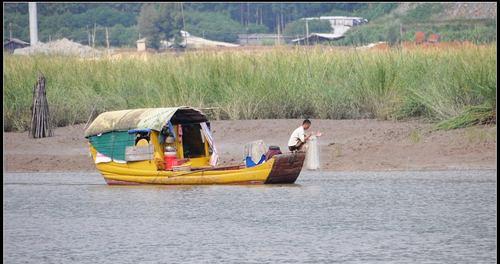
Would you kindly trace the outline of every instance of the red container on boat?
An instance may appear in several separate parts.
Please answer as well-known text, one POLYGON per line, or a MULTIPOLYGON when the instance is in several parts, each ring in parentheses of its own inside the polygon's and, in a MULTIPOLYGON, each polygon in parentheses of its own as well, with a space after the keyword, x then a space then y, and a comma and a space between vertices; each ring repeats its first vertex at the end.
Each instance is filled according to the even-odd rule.
POLYGON ((177 165, 177 161, 176 152, 164 152, 164 156, 165 168, 167 170, 171 170, 172 168, 172 166, 176 166, 177 165))

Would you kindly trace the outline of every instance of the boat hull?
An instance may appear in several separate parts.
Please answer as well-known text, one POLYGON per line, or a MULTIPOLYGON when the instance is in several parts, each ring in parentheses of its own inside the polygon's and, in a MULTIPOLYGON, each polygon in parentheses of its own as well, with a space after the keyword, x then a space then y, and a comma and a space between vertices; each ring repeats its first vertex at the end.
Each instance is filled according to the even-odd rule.
POLYGON ((267 184, 279 184, 294 183, 298 177, 302 169, 305 157, 305 152, 298 152, 294 153, 280 154, 275 160, 272 168, 268 177, 265 182, 267 184))
POLYGON ((305 157, 305 152, 295 152, 276 155, 264 163, 250 168, 222 168, 185 172, 162 171, 142 170, 132 169, 124 164, 117 164, 113 162, 96 164, 103 177, 108 185, 127 185, 150 184, 177 185, 227 184, 290 184, 295 182, 299 175, 302 168, 305 157))

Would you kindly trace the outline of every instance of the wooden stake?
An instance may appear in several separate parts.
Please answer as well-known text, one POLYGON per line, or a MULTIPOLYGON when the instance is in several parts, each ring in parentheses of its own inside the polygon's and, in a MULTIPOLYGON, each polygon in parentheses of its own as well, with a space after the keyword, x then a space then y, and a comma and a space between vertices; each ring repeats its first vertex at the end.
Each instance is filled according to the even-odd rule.
POLYGON ((31 123, 30 136, 34 138, 48 137, 53 136, 50 122, 50 118, 47 98, 46 97, 45 82, 45 78, 41 73, 34 87, 33 94, 32 114, 31 123))

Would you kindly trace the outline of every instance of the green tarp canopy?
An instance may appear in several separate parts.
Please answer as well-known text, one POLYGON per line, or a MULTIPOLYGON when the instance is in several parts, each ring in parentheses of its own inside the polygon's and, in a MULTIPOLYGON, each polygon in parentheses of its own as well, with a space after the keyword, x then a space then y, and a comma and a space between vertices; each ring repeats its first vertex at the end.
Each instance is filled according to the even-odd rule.
POLYGON ((90 136, 89 141, 96 150, 101 153, 115 160, 125 160, 125 152, 127 146, 135 146, 135 134, 130 134, 126 131, 122 131, 118 132, 114 131, 114 132, 103 133, 102 135, 96 136, 90 136))
POLYGON ((182 106, 180 107, 156 108, 148 108, 125 110, 105 112, 98 116, 85 131, 84 136, 88 138, 88 137, 114 131, 127 131, 131 129, 150 129, 158 131, 170 120, 174 124, 195 123, 206 122, 208 121, 205 115, 201 111, 190 107, 182 106))

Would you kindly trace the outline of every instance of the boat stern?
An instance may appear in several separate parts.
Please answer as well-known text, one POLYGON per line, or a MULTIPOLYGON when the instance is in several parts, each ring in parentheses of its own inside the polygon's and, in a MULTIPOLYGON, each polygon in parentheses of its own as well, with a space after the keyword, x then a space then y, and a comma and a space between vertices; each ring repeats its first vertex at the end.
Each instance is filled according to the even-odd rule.
POLYGON ((265 184, 290 184, 295 182, 299 175, 303 166, 305 158, 305 152, 298 151, 300 152, 294 152, 281 154, 273 156, 275 160, 273 166, 265 184))

